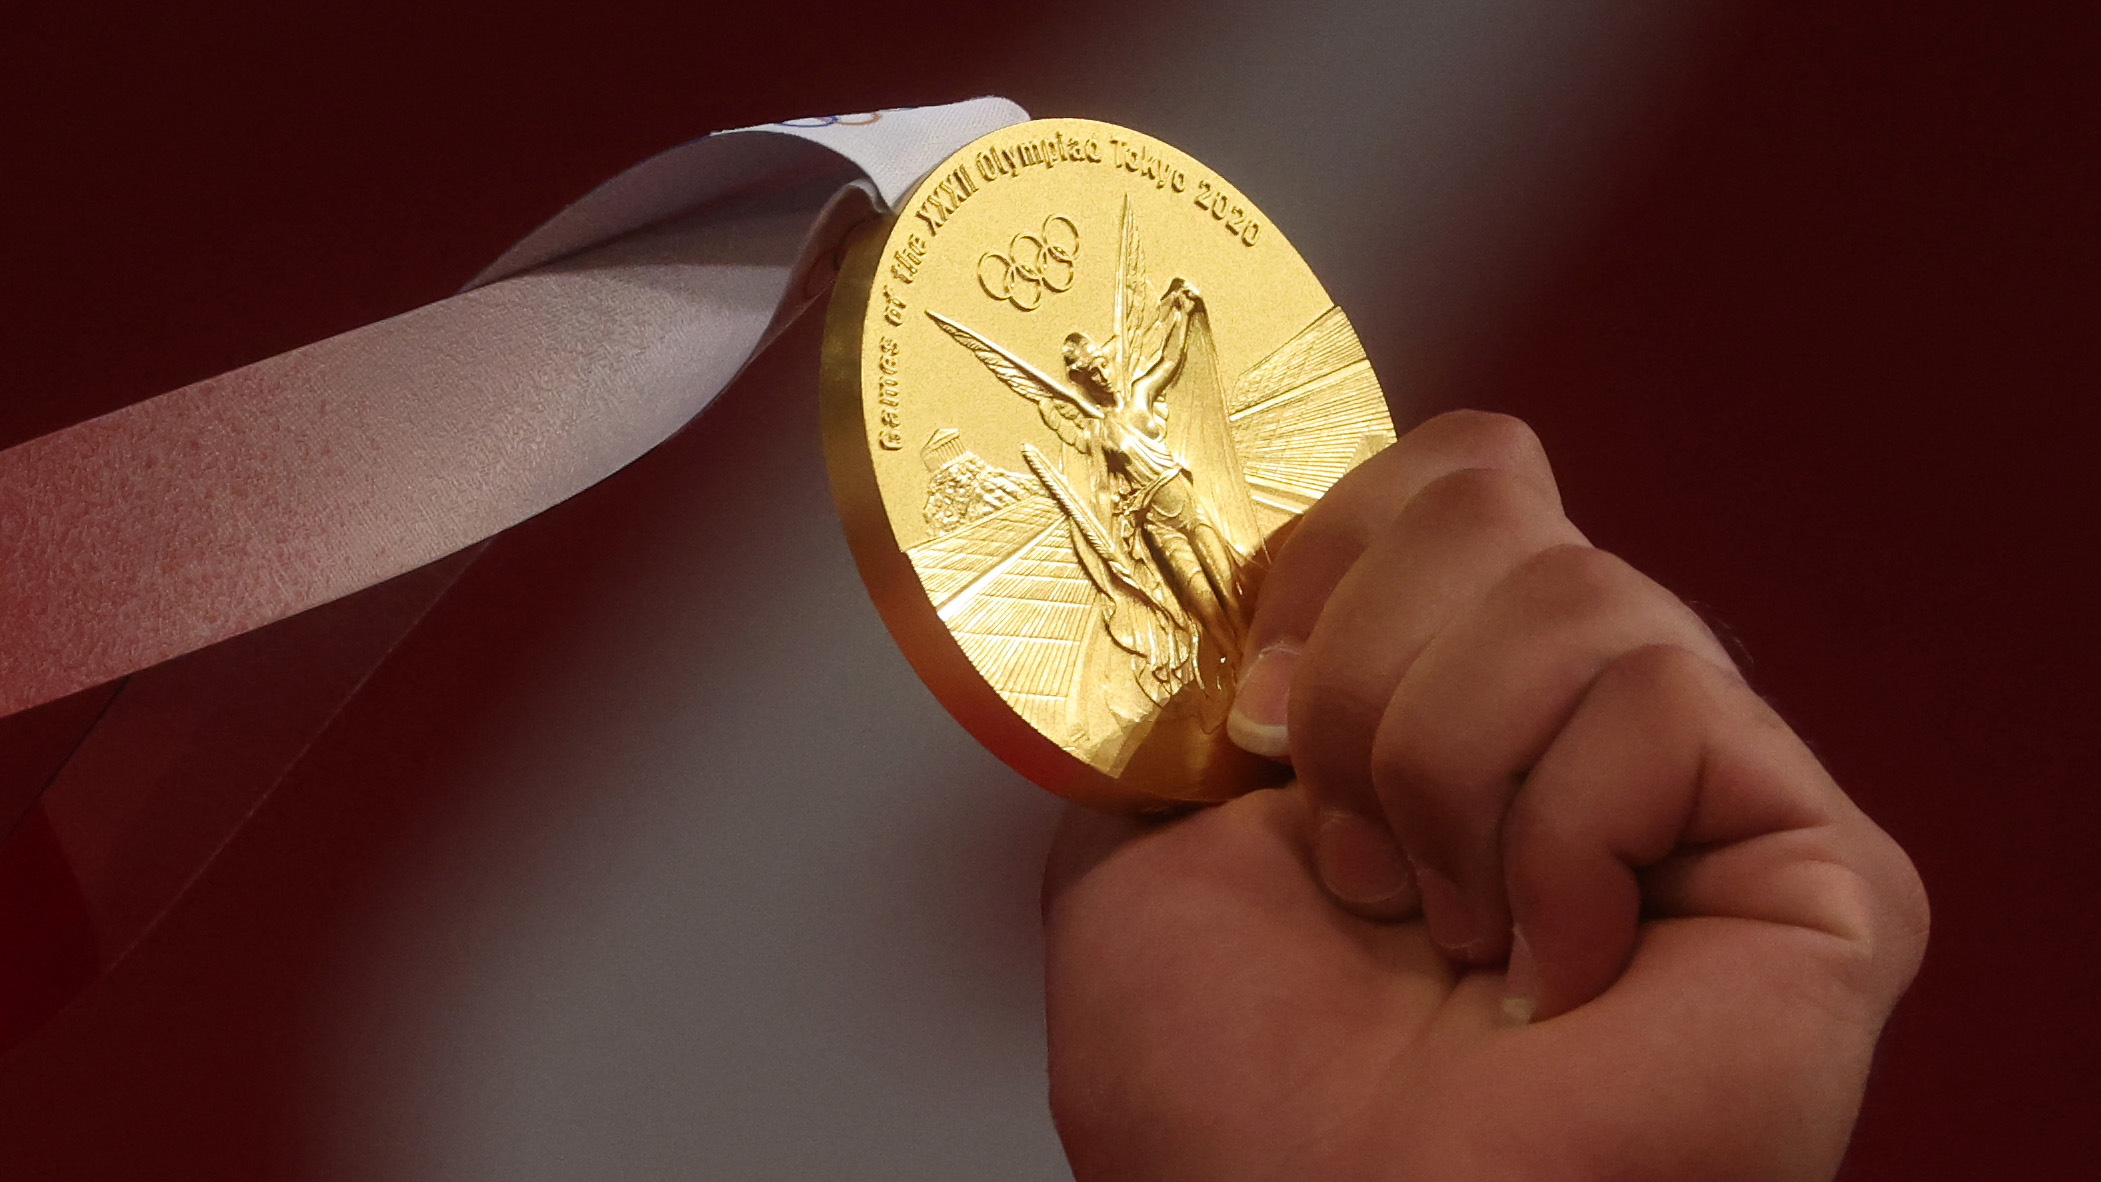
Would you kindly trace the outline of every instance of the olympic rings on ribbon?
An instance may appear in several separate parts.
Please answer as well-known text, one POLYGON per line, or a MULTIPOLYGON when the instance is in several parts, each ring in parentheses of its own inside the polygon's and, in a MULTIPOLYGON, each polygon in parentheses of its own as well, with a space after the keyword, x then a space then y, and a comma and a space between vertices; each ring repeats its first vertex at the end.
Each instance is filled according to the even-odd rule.
POLYGON ((1061 215, 1047 215, 1038 234, 1020 233, 1011 240, 1007 253, 987 252, 978 261, 977 277, 984 292, 993 299, 1008 302, 1021 311, 1032 311, 1041 304, 1045 292, 1062 293, 1070 288, 1076 276, 1075 260, 1079 247, 1079 231, 1074 221, 1061 215))
POLYGON ((798 118, 779 122, 777 126, 796 128, 813 128, 833 126, 863 126, 877 122, 881 119, 884 112, 893 108, 864 113, 798 118))

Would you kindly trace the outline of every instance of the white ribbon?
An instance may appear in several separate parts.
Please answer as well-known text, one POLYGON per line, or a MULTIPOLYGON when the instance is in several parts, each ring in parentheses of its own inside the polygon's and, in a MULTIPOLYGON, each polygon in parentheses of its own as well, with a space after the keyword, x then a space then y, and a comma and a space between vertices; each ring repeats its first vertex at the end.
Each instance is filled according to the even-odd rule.
MULTIPOLYGON (((56 723, 74 728, 49 767, 0 767, 0 861, 41 865, 55 846, 103 970, 122 958, 183 893, 491 536, 579 492, 639 457, 699 414, 765 344, 830 284, 834 252, 852 225, 897 201, 933 166, 968 141, 1027 117, 1014 103, 985 97, 947 106, 774 124, 711 135, 658 155, 602 185, 526 237, 452 298, 207 380, 0 452, 0 716, 136 674, 66 707, 56 723), (38 814, 20 792, 42 788, 38 814)), ((53 981, 54 1002, 86 980, 53 981)))
POLYGON ((925 172, 965 142, 1026 117, 1012 102, 989 97, 946 106, 775 124, 712 135, 654 157, 598 188, 520 242, 455 297, 171 392, 0 453, 0 715, 63 696, 347 595, 454 553, 571 496, 624 466, 692 419, 830 279, 823 265, 851 221, 896 200, 925 172))

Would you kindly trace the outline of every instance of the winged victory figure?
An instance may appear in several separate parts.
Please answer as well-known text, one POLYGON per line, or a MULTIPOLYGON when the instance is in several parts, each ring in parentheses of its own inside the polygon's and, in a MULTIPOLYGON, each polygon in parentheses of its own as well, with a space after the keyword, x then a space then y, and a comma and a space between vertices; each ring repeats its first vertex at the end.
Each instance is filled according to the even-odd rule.
POLYGON ((1068 520, 1075 554, 1099 593, 1109 635, 1129 654, 1147 696, 1161 705, 1193 682, 1216 690, 1237 664, 1247 622, 1240 570, 1256 544, 1253 509, 1237 470, 1225 433, 1224 392, 1218 381, 1205 302, 1196 288, 1177 276, 1154 301, 1144 269, 1134 218, 1125 201, 1111 336, 1099 345, 1081 330, 1068 334, 1063 347, 1064 379, 1052 376, 951 319, 928 313, 947 334, 978 357, 1009 389, 1035 403, 1045 423, 1083 462, 1080 481, 1068 481, 1038 449, 1024 444, 1024 460, 1068 520))
POLYGON ((1226 388, 1218 372, 1207 303, 1195 286, 1177 276, 1154 298, 1129 201, 1125 199, 1110 334, 1098 343, 1082 330, 1069 333, 1062 346, 1062 375, 1052 375, 948 317, 926 313, 1008 389, 1032 402, 1062 448, 1056 460, 1026 443, 1021 456, 1043 491, 914 548, 912 557, 939 609, 973 660, 1009 701, 1060 741, 1084 744, 1084 720, 1038 715, 1069 707, 1076 679, 1088 675, 1085 632, 1070 613, 1090 603, 1102 633, 1124 654, 1137 688, 1157 708, 1193 687, 1221 707, 1238 667, 1247 624, 1246 566, 1268 531, 1305 509, 1336 476, 1392 438, 1383 402, 1357 339, 1334 307, 1226 388))

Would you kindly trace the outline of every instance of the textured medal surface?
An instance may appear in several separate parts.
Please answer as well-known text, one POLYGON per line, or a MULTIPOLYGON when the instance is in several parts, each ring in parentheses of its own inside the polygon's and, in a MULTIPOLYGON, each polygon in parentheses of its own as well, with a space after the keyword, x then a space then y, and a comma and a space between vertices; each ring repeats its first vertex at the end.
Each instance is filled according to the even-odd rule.
POLYGON ((1279 778, 1279 767, 1237 752, 1223 734, 1255 588, 1271 538, 1345 472, 1395 438, 1385 402, 1354 331, 1283 236, 1238 191, 1184 153, 1114 125, 1060 118, 1009 127, 959 150, 849 253, 826 327, 825 450, 856 559, 894 636, 944 705, 1002 758, 1053 791, 1103 806, 1140 809, 1172 801, 1216 801, 1279 778))

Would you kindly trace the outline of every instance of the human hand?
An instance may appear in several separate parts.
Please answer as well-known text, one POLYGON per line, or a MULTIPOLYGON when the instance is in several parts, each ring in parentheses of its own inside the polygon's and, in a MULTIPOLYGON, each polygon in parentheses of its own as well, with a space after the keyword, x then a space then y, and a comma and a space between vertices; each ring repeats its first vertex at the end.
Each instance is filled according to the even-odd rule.
POLYGON ((1683 603, 1615 558, 1589 547, 1566 518, 1538 441, 1515 419, 1463 413, 1431 420, 1339 482, 1289 537, 1260 592, 1233 731, 1245 744, 1291 758, 1300 781, 1158 826, 1073 811, 1053 852, 1044 889, 1052 1108, 1079 1178, 1828 1179, 1842 1157, 1881 1024, 1918 967, 1928 923, 1924 893, 1905 854, 1843 795, 1802 743, 1744 683, 1712 635, 1683 603))

